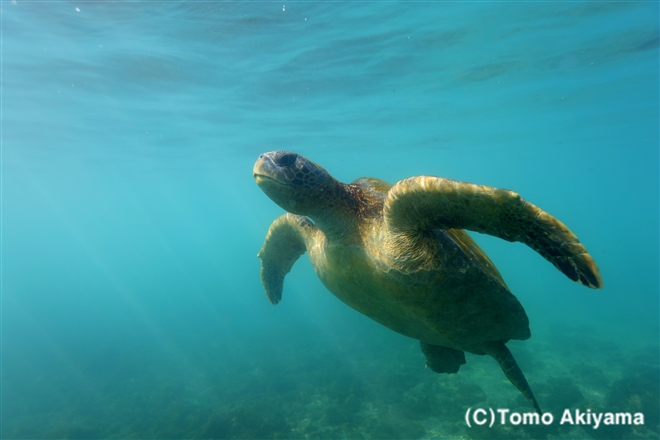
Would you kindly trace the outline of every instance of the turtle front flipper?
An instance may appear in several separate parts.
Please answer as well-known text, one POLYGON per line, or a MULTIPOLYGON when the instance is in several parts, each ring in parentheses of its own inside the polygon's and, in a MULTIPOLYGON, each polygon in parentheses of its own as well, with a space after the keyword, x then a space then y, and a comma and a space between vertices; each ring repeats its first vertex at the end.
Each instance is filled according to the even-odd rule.
POLYGON ((483 344, 485 352, 496 360, 509 380, 524 396, 536 411, 541 415, 542 412, 522 371, 518 365, 510 351, 503 342, 496 341, 483 344))
POLYGON ((596 263, 575 235, 560 221, 522 198, 517 192, 429 176, 419 176, 400 181, 388 191, 384 209, 385 220, 392 231, 407 237, 419 236, 418 243, 425 239, 425 234, 434 229, 466 229, 495 236, 508 241, 516 241, 524 243, 540 254, 571 279, 592 288, 600 288, 603 284, 596 263))
POLYGON ((279 217, 271 224, 264 243, 257 257, 261 258, 261 280, 270 303, 274 305, 280 302, 282 295, 284 278, 297 260, 306 250, 306 240, 316 228, 307 218, 287 213, 279 217))

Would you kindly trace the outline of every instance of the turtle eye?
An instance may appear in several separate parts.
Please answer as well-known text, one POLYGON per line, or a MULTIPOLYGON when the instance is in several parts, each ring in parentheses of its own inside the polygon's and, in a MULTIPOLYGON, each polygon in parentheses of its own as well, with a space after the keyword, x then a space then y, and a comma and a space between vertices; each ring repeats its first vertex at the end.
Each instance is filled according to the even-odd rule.
POLYGON ((276 158, 275 162, 278 166, 288 167, 292 165, 296 162, 297 156, 296 154, 290 153, 286 153, 276 158))

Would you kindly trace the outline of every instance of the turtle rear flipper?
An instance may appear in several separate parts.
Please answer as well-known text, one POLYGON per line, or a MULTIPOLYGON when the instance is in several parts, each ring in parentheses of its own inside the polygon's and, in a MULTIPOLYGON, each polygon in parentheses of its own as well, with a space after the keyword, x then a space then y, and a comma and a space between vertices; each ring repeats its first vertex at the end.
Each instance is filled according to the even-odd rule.
POLYGON ((280 302, 282 295, 284 278, 297 260, 306 250, 306 239, 315 227, 309 220, 304 217, 287 213, 277 218, 271 225, 263 245, 257 257, 261 258, 261 280, 270 303, 274 305, 280 302))
POLYGON ((522 393, 538 414, 543 414, 522 371, 518 365, 510 351, 503 342, 495 341, 482 344, 486 353, 496 360, 511 383, 522 393))
POLYGON ((541 255, 572 280, 592 288, 601 288, 603 283, 596 263, 572 231, 559 220, 523 199, 517 192, 431 176, 419 176, 400 181, 389 190, 384 207, 385 220, 392 231, 407 237, 417 237, 410 246, 412 250, 425 238, 424 234, 434 229, 465 229, 495 236, 508 241, 523 242, 541 255))
POLYGON ((458 372, 461 365, 466 363, 464 352, 450 348, 426 343, 420 341, 421 350, 427 358, 426 366, 436 373, 446 373, 450 374, 458 372))

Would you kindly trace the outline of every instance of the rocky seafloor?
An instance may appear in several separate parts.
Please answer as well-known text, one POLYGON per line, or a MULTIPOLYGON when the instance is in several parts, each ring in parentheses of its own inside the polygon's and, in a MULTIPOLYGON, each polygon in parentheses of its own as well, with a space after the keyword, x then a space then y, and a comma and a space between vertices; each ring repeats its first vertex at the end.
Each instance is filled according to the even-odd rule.
POLYGON ((350 348, 304 339, 283 340, 277 348, 265 342, 263 347, 224 346, 221 341, 188 346, 185 357, 174 361, 157 351, 97 350, 72 361, 84 383, 63 372, 33 378, 31 384, 23 384, 24 394, 5 401, 3 438, 138 438, 309 439, 451 439, 536 438, 650 439, 659 437, 660 408, 658 350, 656 345, 632 347, 597 339, 594 333, 574 330, 550 338, 509 343, 543 410, 554 414, 554 421, 550 426, 522 425, 466 426, 465 413, 468 408, 506 408, 516 412, 531 412, 528 402, 512 387, 493 359, 469 355, 459 374, 440 376, 426 369, 417 342, 395 337, 389 347, 387 337, 376 341, 356 337, 350 348), (560 417, 565 408, 594 412, 643 412, 645 418, 642 426, 602 426, 561 424, 560 417))

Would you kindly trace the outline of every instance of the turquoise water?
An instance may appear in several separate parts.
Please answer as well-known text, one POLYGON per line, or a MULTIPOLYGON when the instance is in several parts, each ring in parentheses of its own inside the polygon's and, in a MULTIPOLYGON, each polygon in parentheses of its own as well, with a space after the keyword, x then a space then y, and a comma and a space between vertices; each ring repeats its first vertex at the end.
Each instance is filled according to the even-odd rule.
POLYGON ((659 182, 658 2, 36 2, 2 1, 2 438, 658 438, 659 182), (464 416, 468 408, 531 410, 492 359, 470 355, 457 375, 437 375, 426 368, 417 342, 386 329, 342 304, 323 287, 304 256, 287 276, 282 303, 273 308, 266 299, 259 278, 258 252, 271 222, 283 212, 253 183, 252 166, 260 153, 284 148, 307 156, 344 183, 365 175, 393 182, 422 173, 511 189, 568 224, 596 259, 606 285, 601 291, 574 284, 528 247, 474 233, 530 316, 532 339, 508 343, 543 408, 557 417, 551 426, 466 427, 464 416), (599 427, 558 424, 565 408, 609 412, 644 412, 645 425, 599 427))

